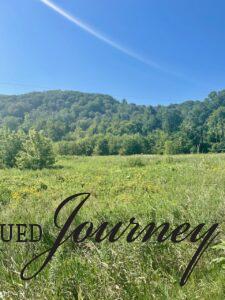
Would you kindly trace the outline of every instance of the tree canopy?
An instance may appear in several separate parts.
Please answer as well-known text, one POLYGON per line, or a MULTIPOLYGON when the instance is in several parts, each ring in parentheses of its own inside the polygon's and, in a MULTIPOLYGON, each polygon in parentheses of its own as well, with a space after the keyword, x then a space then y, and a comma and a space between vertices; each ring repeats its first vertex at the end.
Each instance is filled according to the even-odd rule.
POLYGON ((151 153, 172 153, 215 152, 225 152, 225 90, 210 93, 204 101, 187 101, 180 104, 173 104, 166 106, 159 105, 155 106, 137 105, 124 100, 120 102, 108 95, 56 90, 55 91, 37 92, 21 95, 12 96, 0 95, 0 127, 6 128, 15 134, 21 130, 26 134, 32 129, 43 132, 45 136, 55 142, 57 151, 63 154, 92 155, 151 153))

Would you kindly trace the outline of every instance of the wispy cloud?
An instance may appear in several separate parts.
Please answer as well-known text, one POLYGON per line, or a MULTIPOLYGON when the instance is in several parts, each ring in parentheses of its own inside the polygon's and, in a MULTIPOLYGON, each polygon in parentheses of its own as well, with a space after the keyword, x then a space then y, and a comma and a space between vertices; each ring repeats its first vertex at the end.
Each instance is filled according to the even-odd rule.
POLYGON ((54 3, 53 1, 47 0, 39 0, 48 7, 56 12, 69 21, 73 23, 91 35, 112 47, 134 59, 135 59, 151 67, 163 72, 172 74, 179 77, 183 77, 182 75, 172 71, 166 69, 157 63, 148 59, 137 53, 123 46, 95 29, 78 18, 68 12, 54 3))

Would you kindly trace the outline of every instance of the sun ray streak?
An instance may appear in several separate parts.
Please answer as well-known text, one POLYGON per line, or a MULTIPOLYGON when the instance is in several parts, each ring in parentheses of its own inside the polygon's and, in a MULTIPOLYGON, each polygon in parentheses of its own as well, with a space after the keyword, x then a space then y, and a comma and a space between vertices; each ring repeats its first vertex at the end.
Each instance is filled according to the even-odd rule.
POLYGON ((112 47, 125 54, 132 58, 137 60, 151 67, 163 72, 172 74, 178 77, 183 77, 182 74, 179 74, 176 72, 171 71, 167 70, 155 62, 145 58, 139 54, 129 49, 114 41, 110 38, 106 36, 81 20, 63 9, 57 5, 52 1, 48 0, 39 0, 45 5, 59 14, 85 31, 91 35, 112 47))

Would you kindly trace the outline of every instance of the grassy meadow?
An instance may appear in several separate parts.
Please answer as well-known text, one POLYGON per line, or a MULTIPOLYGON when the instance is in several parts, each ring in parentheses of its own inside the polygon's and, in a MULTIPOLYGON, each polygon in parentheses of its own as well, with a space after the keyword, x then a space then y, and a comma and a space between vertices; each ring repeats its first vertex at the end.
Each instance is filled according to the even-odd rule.
MULTIPOLYGON (((128 244, 125 240, 125 236, 115 243, 104 242, 97 244, 90 240, 78 245, 68 241, 57 250, 51 263, 32 281, 21 281, 19 274, 26 261, 51 246, 57 235, 58 229, 54 227, 53 220, 55 209, 64 198, 79 192, 90 192, 91 196, 79 213, 75 221, 77 224, 83 221, 92 221, 96 226, 103 221, 109 221, 113 225, 122 220, 126 225, 133 216, 140 224, 145 225, 154 221, 159 225, 166 221, 172 223, 172 228, 187 221, 194 227, 201 223, 210 225, 216 222, 220 223, 221 233, 219 238, 224 240, 225 226, 225 154, 212 155, 146 156, 72 157, 58 157, 56 166, 51 169, 21 171, 17 169, 0 170, 0 200, 1 204, 0 223, 37 223, 41 225, 44 233, 41 243, 0 243, 0 299, 108 299, 140 299, 225 299, 225 271, 221 263, 216 263, 212 260, 225 256, 223 251, 211 247, 204 253, 185 286, 180 288, 179 282, 186 267, 197 248, 197 244, 192 244, 187 241, 177 244, 167 241, 161 244, 151 241, 144 243, 138 241, 128 244)), ((66 216, 74 206, 74 201, 64 212, 66 216)))

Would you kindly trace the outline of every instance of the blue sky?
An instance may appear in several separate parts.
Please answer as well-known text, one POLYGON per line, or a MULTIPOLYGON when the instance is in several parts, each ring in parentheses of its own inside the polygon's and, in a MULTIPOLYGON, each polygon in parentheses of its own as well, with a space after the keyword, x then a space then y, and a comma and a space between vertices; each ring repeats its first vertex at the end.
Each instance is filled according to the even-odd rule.
POLYGON ((58 12, 45 4, 39 0, 11 0, 0 2, 0 93, 14 94, 37 90, 56 89, 69 89, 87 92, 96 92, 109 94, 119 99, 125 98, 130 102, 141 104, 165 104, 192 99, 204 99, 210 91, 225 88, 225 1, 221 0, 98 0, 54 0, 50 3, 57 8, 58 12))

